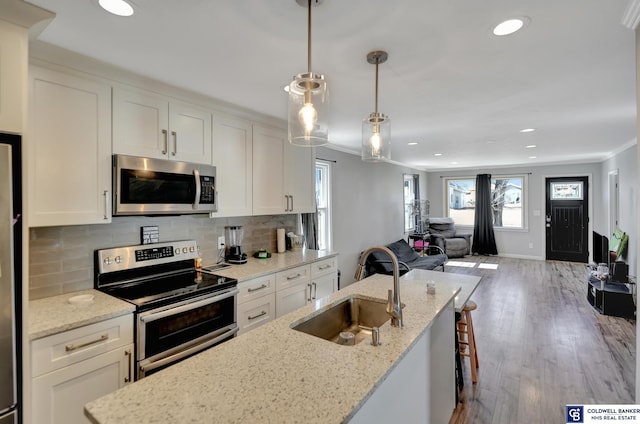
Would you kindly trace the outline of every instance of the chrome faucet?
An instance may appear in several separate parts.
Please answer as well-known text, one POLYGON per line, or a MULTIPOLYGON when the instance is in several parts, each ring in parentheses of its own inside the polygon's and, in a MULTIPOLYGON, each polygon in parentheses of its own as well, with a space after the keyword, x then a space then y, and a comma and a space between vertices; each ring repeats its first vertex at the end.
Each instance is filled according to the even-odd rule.
POLYGON ((403 326, 403 321, 400 294, 399 271, 399 263, 396 256, 389 248, 382 246, 374 246, 364 251, 360 258, 354 278, 358 281, 363 279, 366 260, 371 253, 375 251, 385 253, 391 260, 393 271, 393 295, 389 289, 388 296, 387 307, 386 311, 391 317, 391 325, 400 328, 403 326))

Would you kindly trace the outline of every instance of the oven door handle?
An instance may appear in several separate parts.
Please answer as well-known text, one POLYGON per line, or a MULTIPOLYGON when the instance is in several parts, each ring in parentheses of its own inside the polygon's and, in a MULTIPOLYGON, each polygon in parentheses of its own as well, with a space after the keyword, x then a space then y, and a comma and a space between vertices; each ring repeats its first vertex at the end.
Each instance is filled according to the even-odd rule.
POLYGON ((191 355, 207 348, 227 338, 234 336, 239 330, 238 326, 214 338, 203 343, 201 343, 172 355, 163 358, 145 365, 140 365, 139 370, 143 376, 148 372, 191 355))
POLYGON ((184 304, 184 305, 162 311, 144 316, 140 316, 140 322, 146 323, 154 321, 168 316, 180 313, 226 299, 240 293, 237 288, 220 295, 211 297, 210 297, 194 302, 184 304))

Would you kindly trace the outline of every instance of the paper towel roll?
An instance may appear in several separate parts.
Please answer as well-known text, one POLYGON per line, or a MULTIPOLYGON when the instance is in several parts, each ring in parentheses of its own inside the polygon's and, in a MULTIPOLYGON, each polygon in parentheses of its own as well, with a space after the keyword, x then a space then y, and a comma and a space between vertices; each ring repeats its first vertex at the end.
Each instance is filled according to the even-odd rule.
POLYGON ((278 228, 277 231, 277 252, 280 253, 284 253, 286 249, 285 234, 285 229, 283 228, 278 228))

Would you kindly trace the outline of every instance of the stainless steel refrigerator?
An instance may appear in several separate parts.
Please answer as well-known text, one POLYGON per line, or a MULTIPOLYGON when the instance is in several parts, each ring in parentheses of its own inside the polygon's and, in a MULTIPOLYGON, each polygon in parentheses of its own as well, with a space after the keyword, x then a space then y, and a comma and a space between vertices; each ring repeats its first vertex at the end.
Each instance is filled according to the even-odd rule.
POLYGON ((21 275, 20 256, 21 248, 17 248, 21 243, 21 220, 19 215, 21 200, 18 204, 15 199, 20 199, 20 186, 16 185, 16 178, 19 182, 20 161, 19 163, 20 137, 11 135, 0 134, 0 424, 18 424, 21 420, 19 407, 20 399, 19 383, 21 376, 20 368, 21 354, 20 345, 21 331, 18 325, 21 300, 21 275))

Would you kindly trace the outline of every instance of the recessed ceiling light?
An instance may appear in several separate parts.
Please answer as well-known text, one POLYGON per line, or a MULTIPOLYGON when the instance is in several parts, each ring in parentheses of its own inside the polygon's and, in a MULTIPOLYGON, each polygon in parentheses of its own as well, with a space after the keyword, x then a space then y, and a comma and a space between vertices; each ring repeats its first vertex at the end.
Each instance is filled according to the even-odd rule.
POLYGON ((538 157, 536 156, 529 156, 529 159, 535 159, 538 157))
POLYGON ((434 156, 438 157, 442 156, 442 153, 435 153, 434 156))
POLYGON ((133 15, 134 11, 133 7, 130 4, 123 0, 99 0, 98 2, 101 7, 107 11, 113 14, 120 16, 129 16, 133 15))
POLYGON ((493 30, 493 34, 498 36, 502 36, 512 34, 518 31, 524 26, 525 22, 524 18, 516 18, 512 19, 506 20, 497 25, 493 30))
POLYGON ((534 148, 538 147, 536 146, 538 145, 532 144, 530 145, 525 146, 527 149, 534 148))
POLYGON ((415 142, 408 142, 409 147, 410 146, 416 145, 419 143, 415 142))
POLYGON ((534 128, 524 128, 526 129, 522 129, 518 132, 524 133, 528 133, 536 131, 536 129, 534 128))
POLYGON ((449 162, 451 163, 449 164, 456 165, 459 163, 455 161, 451 162, 449 162))

